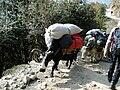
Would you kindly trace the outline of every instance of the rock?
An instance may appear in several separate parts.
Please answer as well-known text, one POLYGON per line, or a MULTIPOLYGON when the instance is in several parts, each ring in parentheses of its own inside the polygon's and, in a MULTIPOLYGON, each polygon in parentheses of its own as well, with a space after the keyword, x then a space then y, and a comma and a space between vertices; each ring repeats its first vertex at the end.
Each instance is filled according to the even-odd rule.
POLYGON ((22 78, 26 75, 23 73, 22 73, 18 75, 18 78, 22 78))
POLYGON ((44 78, 48 78, 48 75, 44 75, 44 78))
POLYGON ((56 79, 54 78, 51 78, 47 79, 48 84, 50 82, 55 83, 56 81, 56 79))
POLYGON ((90 90, 94 89, 92 90, 108 90, 108 86, 105 85, 94 81, 90 82, 92 83, 87 84, 87 88, 89 88, 90 90))
POLYGON ((7 87, 6 87, 2 90, 11 90, 7 87))
POLYGON ((9 85, 15 84, 17 82, 11 79, 9 82, 9 85))
POLYGON ((26 72, 26 74, 29 74, 30 72, 33 73, 31 71, 33 70, 30 68, 28 68, 26 72))
POLYGON ((31 75, 30 78, 32 80, 36 80, 37 78, 37 76, 35 75, 31 75))
POLYGON ((24 85, 23 83, 20 87, 21 89, 25 89, 26 87, 25 83, 24 85))
POLYGON ((41 89, 43 90, 47 88, 47 84, 48 83, 44 82, 42 83, 41 84, 41 89))
POLYGON ((18 88, 18 85, 17 84, 13 84, 12 87, 14 88, 18 88))
POLYGON ((76 89, 79 90, 88 90, 86 88, 82 88, 80 89, 76 89))
POLYGON ((33 88, 35 88, 35 90, 46 90, 47 86, 47 83, 46 82, 42 82, 42 83, 37 85, 33 88))
POLYGON ((29 83, 30 81, 30 77, 28 76, 24 76, 23 81, 25 84, 29 83))
POLYGON ((0 80, 0 88, 9 87, 9 84, 7 80, 0 80))
POLYGON ((35 75, 35 71, 34 73, 33 71, 29 74, 34 75, 35 75))
POLYGON ((17 77, 13 77, 12 79, 13 81, 17 81, 18 78, 17 77))
POLYGON ((3 76, 2 79, 5 80, 10 80, 12 77, 12 75, 6 75, 8 76, 3 76))
POLYGON ((102 74, 102 73, 99 69, 95 69, 92 71, 95 71, 97 73, 102 74))

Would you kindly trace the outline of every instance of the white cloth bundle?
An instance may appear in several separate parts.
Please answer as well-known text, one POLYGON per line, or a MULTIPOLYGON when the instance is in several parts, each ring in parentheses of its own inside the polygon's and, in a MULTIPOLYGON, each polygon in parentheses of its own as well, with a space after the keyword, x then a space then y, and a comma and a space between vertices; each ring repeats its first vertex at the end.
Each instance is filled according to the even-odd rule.
POLYGON ((45 37, 45 42, 48 48, 49 47, 50 47, 53 39, 51 37, 50 39, 49 33, 46 32, 44 35, 45 37))
POLYGON ((72 35, 78 33, 79 33, 83 30, 81 29, 77 26, 73 24, 63 24, 57 23, 55 24, 54 24, 48 27, 48 29, 46 29, 46 33, 48 33, 50 37, 51 38, 56 39, 60 39, 63 35, 68 34, 72 35))
POLYGON ((73 24, 64 24, 64 26, 66 26, 69 30, 69 34, 71 35, 79 33, 83 30, 77 26, 73 24))

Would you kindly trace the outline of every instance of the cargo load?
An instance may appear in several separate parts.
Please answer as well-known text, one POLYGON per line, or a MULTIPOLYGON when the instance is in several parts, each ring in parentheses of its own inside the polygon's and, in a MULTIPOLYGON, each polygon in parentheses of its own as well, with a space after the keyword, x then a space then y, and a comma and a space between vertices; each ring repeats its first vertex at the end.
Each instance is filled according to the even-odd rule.
POLYGON ((49 36, 50 38, 55 39, 60 39, 63 35, 68 34, 72 35, 78 33, 79 33, 83 30, 77 26, 73 24, 63 24, 57 23, 52 25, 50 25, 47 29, 46 27, 46 32, 49 36))

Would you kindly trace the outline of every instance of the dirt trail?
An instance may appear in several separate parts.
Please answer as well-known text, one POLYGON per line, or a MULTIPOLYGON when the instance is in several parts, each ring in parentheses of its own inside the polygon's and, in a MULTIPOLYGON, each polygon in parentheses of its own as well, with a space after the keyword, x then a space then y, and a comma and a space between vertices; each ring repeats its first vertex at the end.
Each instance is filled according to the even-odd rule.
MULTIPOLYGON (((46 70, 47 71, 43 73, 38 71, 37 75, 36 75, 38 79, 33 82, 29 84, 23 89, 18 89, 16 88, 11 90, 110 90, 109 87, 109 82, 107 80, 107 73, 110 63, 101 61, 98 63, 97 64, 87 63, 82 62, 79 56, 76 62, 74 61, 72 65, 70 70, 69 71, 65 65, 66 61, 60 61, 58 68, 59 68, 59 71, 55 71, 54 76, 52 79, 50 76, 51 68, 53 64, 52 60, 48 65, 48 66, 46 70)), ((32 70, 33 69, 35 71, 39 69, 39 64, 34 64, 34 62, 31 66, 25 65, 27 66, 24 71, 23 73, 28 73, 28 70, 32 70), (30 68, 27 68, 28 67, 30 68)), ((120 90, 120 80, 117 85, 117 90, 120 90)), ((19 70, 20 68, 17 70, 17 74, 18 73, 22 70, 19 70)), ((25 66, 24 67, 22 66, 21 68, 24 68, 25 66)))
MULTIPOLYGON (((85 63, 80 60, 76 61, 78 62, 74 62, 70 70, 67 69, 65 65, 65 61, 60 61, 59 67, 59 71, 55 71, 54 75, 56 75, 52 78, 50 78, 49 75, 51 70, 52 62, 50 62, 46 72, 43 74, 46 76, 48 76, 48 78, 45 78, 45 82, 47 83, 47 89, 44 90, 110 90, 109 87, 109 82, 107 80, 107 71, 109 67, 110 63, 105 62, 101 61, 97 64, 85 63)), ((38 82, 37 84, 34 83, 34 84, 32 89, 30 89, 32 87, 29 87, 26 89, 33 90, 33 89, 34 88, 37 90, 39 90, 39 86, 38 82), (34 87, 35 84, 36 86, 36 89, 35 86, 34 87)), ((117 89, 120 90, 120 83, 117 84, 117 89)))

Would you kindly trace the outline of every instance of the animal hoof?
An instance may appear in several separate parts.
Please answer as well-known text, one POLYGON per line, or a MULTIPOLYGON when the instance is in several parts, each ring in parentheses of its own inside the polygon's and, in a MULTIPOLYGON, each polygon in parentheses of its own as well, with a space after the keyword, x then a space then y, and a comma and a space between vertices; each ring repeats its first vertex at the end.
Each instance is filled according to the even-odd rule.
POLYGON ((45 72, 45 69, 41 68, 40 67, 40 72, 45 72))
POLYGON ((50 77, 54 77, 53 74, 50 74, 50 77))
POLYGON ((93 63, 98 63, 98 61, 96 60, 94 60, 89 62, 93 63))
POLYGON ((57 71, 60 69, 56 68, 54 69, 57 71))
POLYGON ((70 67, 67 68, 70 69, 70 67))
POLYGON ((86 62, 87 61, 83 58, 82 57, 82 62, 86 62))
POLYGON ((86 58, 81 58, 83 60, 86 58))
POLYGON ((68 65, 69 64, 66 64, 66 68, 68 65))
POLYGON ((84 60, 84 58, 80 58, 83 60, 84 60))

